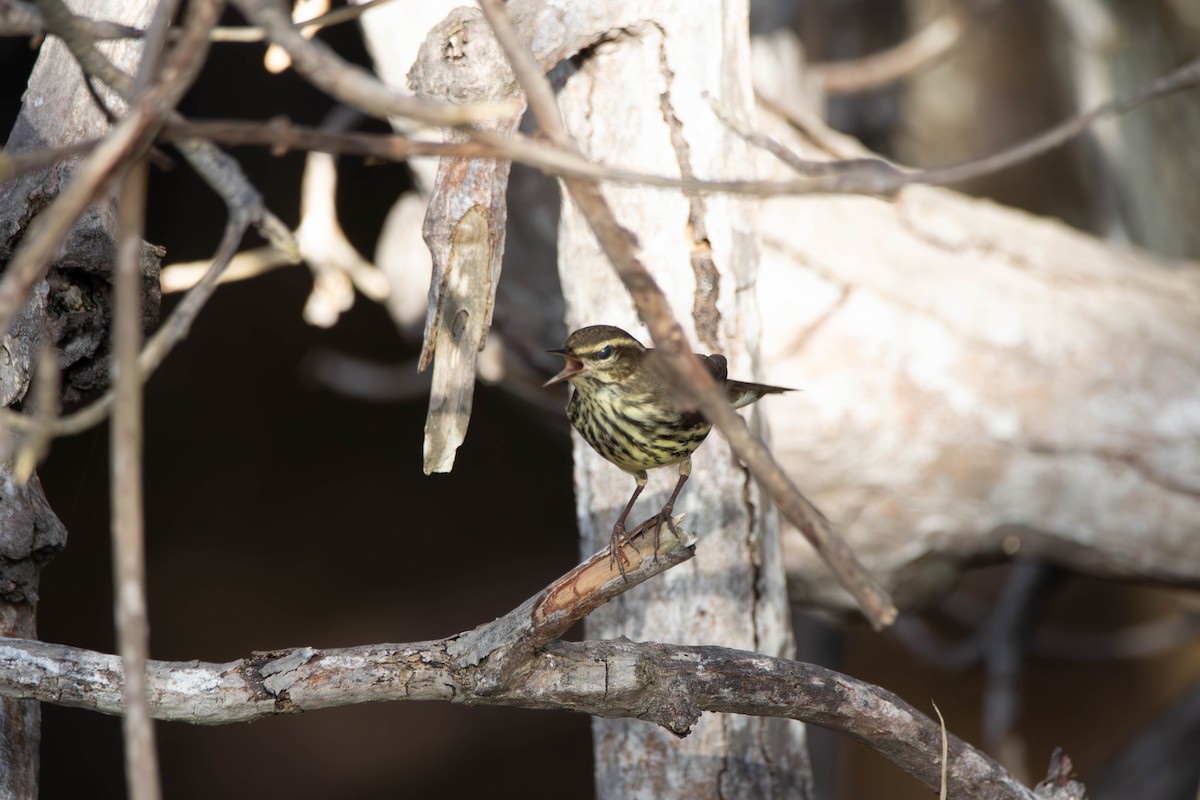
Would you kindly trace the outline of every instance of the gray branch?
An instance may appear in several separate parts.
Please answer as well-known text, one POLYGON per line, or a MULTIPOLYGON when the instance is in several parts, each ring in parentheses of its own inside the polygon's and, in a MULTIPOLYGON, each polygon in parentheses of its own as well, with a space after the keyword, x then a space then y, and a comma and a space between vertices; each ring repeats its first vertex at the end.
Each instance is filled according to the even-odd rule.
MULTIPOLYGON (((569 710, 605 717, 641 719, 684 738, 704 711, 788 718, 814 723, 864 742, 933 789, 940 783, 942 731, 937 724, 889 692, 822 667, 730 648, 639 643, 623 640, 574 643, 557 640, 569 627, 601 604, 694 555, 693 540, 663 528, 657 555, 650 546, 653 531, 642 527, 622 549, 628 561, 623 579, 605 548, 506 615, 473 630, 435 641, 322 650, 306 647, 258 653, 227 663, 149 661, 146 678, 151 715, 157 719, 212 725, 251 721, 271 716, 368 702, 438 700, 462 704, 569 710)), ((31 700, 122 715, 124 672, 118 656, 28 639, 0 638, 0 696, 31 700)), ((991 758, 950 735, 947 773, 952 795, 992 800, 1082 796, 1047 794, 1024 787, 991 758)))
MULTIPOLYGON (((636 718, 657 724, 682 738, 705 711, 792 718, 824 727, 865 743, 933 789, 940 784, 941 733, 937 724, 888 691, 822 667, 723 647, 684 646, 626 641, 552 642, 525 659, 505 686, 492 686, 494 673, 487 660, 473 665, 470 655, 454 656, 469 633, 429 642, 371 645, 325 651, 306 647, 257 654, 228 663, 150 661, 147 679, 153 717, 159 719, 209 725, 251 721, 270 716, 367 702, 437 700, 470 705, 491 705, 576 711, 606 717, 636 718)), ((113 714, 122 714, 122 673, 119 657, 73 647, 9 638, 0 642, 0 694, 113 714)), ((1022 786, 991 758, 950 735, 948 766, 949 795, 983 799, 1056 797, 1022 786)), ((489 659, 506 652, 507 644, 497 644, 489 659)), ((512 614, 491 625, 510 625, 512 614)))

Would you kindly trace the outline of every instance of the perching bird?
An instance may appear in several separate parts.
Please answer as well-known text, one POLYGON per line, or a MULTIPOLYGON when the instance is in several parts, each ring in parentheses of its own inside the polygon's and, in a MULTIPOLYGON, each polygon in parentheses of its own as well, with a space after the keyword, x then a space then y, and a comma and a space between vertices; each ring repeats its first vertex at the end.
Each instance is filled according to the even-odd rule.
MULTIPOLYGON (((614 559, 626 535, 625 520, 648 481, 646 470, 679 463, 679 480, 663 509, 651 520, 671 524, 672 508, 691 471, 690 457, 713 427, 698 411, 681 411, 673 400, 654 361, 662 357, 619 328, 605 324, 578 329, 567 338, 564 348, 547 351, 565 357, 566 367, 544 385, 549 386, 566 380, 575 387, 567 407, 568 419, 585 441, 607 460, 636 477, 636 488, 613 528, 610 553, 614 559)), ((725 387, 734 409, 753 403, 765 395, 790 391, 784 388, 727 379, 727 361, 723 355, 698 355, 716 382, 725 387)))

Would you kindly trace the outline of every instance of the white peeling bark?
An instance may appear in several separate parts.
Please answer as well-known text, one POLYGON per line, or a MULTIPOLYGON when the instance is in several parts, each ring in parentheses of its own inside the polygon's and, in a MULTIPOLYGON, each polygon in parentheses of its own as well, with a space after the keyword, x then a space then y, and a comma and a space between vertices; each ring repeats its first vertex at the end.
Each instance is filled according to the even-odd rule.
MULTIPOLYGON (((750 160, 744 144, 723 127, 711 109, 706 93, 739 117, 747 115, 751 101, 745 3, 704 2, 699 4, 644 4, 639 22, 612 32, 611 40, 589 51, 559 95, 565 122, 590 159, 645 171, 702 177, 746 177, 750 160)), ((697 559, 595 612, 587 622, 587 637, 727 645, 779 656, 791 655, 792 646, 777 534, 777 515, 716 433, 696 453, 692 476, 675 509, 688 515, 683 524, 699 538, 697 559)), ((754 379, 759 321, 752 290, 758 253, 757 202, 733 197, 688 198, 677 192, 608 186, 603 190, 619 221, 638 237, 643 258, 666 293, 696 350, 727 354, 732 376, 754 379)), ((807 797, 810 782, 802 727, 787 721, 708 714, 687 739, 677 740, 652 725, 636 721, 597 719, 594 724, 598 798, 807 797)), ((569 329, 597 323, 616 324, 649 341, 634 314, 632 303, 600 252, 586 223, 569 203, 563 208, 558 255, 569 329)), ((576 437, 574 447, 583 551, 592 552, 607 542, 614 520, 635 486, 632 477, 606 462, 576 437)), ((677 477, 674 468, 652 472, 650 487, 630 518, 632 524, 657 511, 677 477)), ((558 12, 569 17, 576 7, 564 5, 558 12)))

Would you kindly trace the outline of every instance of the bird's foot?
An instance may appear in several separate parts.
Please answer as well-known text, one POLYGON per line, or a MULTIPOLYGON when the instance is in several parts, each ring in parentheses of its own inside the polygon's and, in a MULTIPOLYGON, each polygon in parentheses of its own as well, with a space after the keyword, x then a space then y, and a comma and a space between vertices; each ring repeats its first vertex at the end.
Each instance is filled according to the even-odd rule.
POLYGON ((639 530, 643 529, 648 526, 653 526, 653 560, 657 564, 660 545, 660 533, 663 523, 677 538, 681 538, 673 517, 673 505, 663 506, 660 512, 647 520, 639 526, 639 530))
POLYGON ((609 545, 610 555, 609 565, 610 571, 615 564, 623 579, 627 580, 625 566, 629 563, 629 559, 622 550, 623 544, 628 544, 636 550, 637 549, 631 540, 631 535, 627 532, 623 523, 619 521, 613 527, 609 545))

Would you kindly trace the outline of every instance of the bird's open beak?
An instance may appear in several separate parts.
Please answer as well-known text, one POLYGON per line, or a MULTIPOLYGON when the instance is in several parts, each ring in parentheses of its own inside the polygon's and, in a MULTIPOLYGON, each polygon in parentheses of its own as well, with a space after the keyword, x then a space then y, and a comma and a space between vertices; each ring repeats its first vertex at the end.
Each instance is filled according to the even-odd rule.
POLYGON ((546 352, 562 356, 567 361, 564 369, 552 378, 542 385, 547 387, 569 379, 580 372, 582 369, 582 361, 571 354, 571 352, 565 349, 553 349, 546 352))

